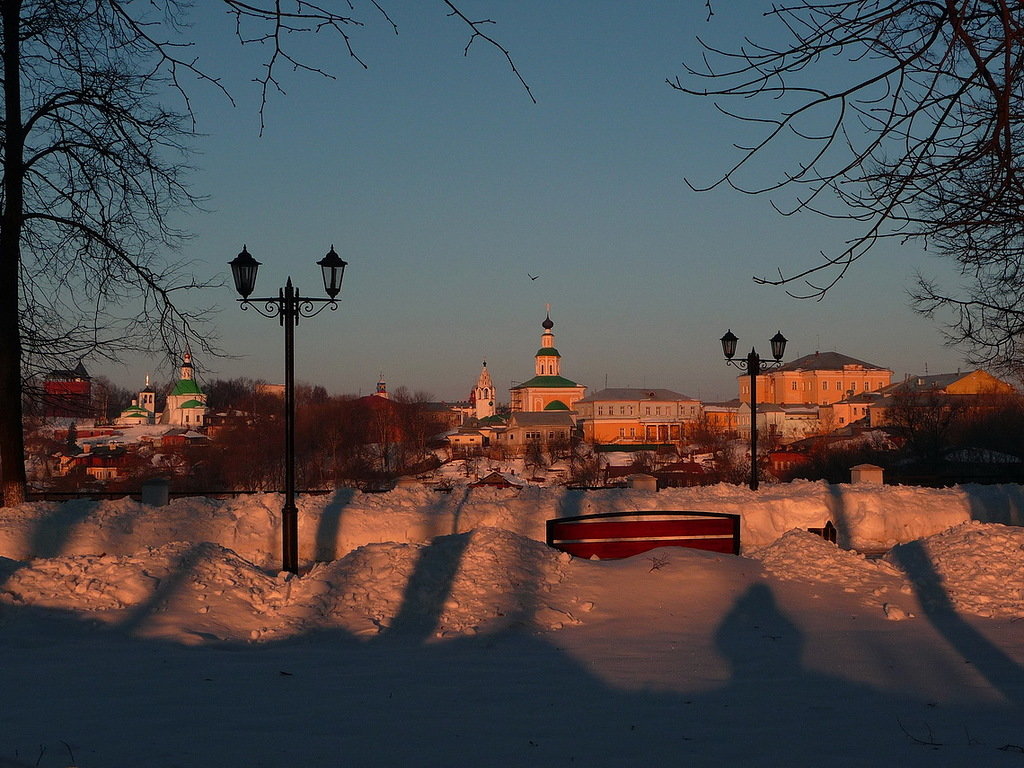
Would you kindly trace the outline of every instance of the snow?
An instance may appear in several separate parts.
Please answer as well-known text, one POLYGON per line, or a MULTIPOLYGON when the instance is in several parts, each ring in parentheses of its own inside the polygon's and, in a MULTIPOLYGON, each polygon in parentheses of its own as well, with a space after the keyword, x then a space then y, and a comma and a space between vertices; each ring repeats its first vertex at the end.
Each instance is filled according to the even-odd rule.
POLYGON ((29 503, 0 513, 0 766, 221 766, 682 764, 689 765, 1024 765, 1024 495, 1020 486, 968 486, 946 489, 804 483, 766 487, 758 493, 732 486, 665 490, 467 489, 463 482, 447 494, 409 484, 382 495, 343 490, 327 496, 299 496, 301 575, 279 573, 279 494, 179 499, 154 508, 130 500, 29 503), (620 561, 577 560, 544 545, 544 520, 554 516, 646 509, 739 512, 743 517, 743 557, 667 547, 620 561), (830 519, 840 528, 839 547, 805 531, 830 519))

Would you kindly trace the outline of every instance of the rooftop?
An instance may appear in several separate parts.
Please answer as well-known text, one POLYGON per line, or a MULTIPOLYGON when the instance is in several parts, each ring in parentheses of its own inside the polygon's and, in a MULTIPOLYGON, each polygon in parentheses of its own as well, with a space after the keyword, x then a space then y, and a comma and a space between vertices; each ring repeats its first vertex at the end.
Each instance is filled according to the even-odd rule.
POLYGON ((576 383, 562 376, 546 375, 541 375, 534 377, 511 388, 513 390, 528 388, 575 388, 581 386, 576 383))
POLYGON ((695 400, 688 396, 668 389, 646 388, 605 388, 577 402, 620 401, 642 400, 665 401, 695 400))
POLYGON ((797 359, 780 367, 775 371, 841 371, 848 367, 872 370, 886 371, 891 370, 886 368, 862 361, 834 351, 828 352, 816 352, 797 359))

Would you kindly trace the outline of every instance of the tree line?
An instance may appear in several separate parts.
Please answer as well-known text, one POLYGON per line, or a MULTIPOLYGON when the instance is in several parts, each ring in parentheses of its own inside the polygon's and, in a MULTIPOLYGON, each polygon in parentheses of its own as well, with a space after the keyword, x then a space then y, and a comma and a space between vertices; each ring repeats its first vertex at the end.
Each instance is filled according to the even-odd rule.
MULTIPOLYGON (((368 488, 384 486, 400 475, 432 469, 438 462, 431 450, 432 440, 448 426, 429 405, 430 394, 398 388, 389 398, 330 395, 322 385, 298 385, 296 389, 296 482, 300 489, 313 490, 352 486, 368 488)), ((103 483, 103 489, 134 491, 150 477, 171 477, 173 490, 210 492, 223 491, 273 491, 284 487, 284 434, 282 397, 261 388, 258 379, 214 379, 203 386, 212 407, 208 410, 209 441, 198 445, 162 446, 135 445, 124 459, 124 477, 103 483)), ((30 463, 38 469, 34 474, 51 490, 78 490, 90 483, 83 469, 63 479, 43 470, 55 454, 77 450, 74 441, 65 436, 47 437, 30 430, 27 445, 30 463)), ((122 399, 134 394, 125 389, 119 394, 122 399)))

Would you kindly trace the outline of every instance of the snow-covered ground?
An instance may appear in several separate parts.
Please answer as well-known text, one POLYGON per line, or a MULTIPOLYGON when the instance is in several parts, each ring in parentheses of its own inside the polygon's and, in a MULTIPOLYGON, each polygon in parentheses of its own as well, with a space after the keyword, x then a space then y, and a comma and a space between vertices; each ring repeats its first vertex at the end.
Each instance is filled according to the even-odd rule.
POLYGON ((353 492, 299 499, 301 577, 278 574, 280 495, 269 494, 224 500, 180 499, 155 509, 130 501, 35 503, 0 512, 0 766, 301 766, 780 765, 1024 766, 1024 494, 1019 486, 970 486, 944 490, 800 483, 750 491, 740 487, 582 492, 532 486, 515 491, 455 487, 450 495, 414 486, 376 495, 353 492), (622 561, 577 561, 542 544, 548 517, 648 508, 742 513, 743 557, 666 547, 622 561), (840 528, 839 548, 804 531, 829 519, 840 528), (850 549, 890 552, 871 559, 850 549))

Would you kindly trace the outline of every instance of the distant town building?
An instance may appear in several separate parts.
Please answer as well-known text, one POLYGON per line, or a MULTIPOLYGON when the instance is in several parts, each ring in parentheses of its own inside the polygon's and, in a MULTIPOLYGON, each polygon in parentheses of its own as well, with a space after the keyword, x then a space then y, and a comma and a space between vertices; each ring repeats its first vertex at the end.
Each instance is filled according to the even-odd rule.
POLYGON ((687 438, 703 413, 698 399, 667 389, 625 388, 605 388, 576 402, 578 421, 585 441, 604 444, 648 444, 678 442, 687 438))
MULTIPOLYGON (((780 405, 772 403, 760 403, 757 410, 758 430, 762 437, 770 436, 787 443, 807 437, 820 431, 819 414, 819 407, 811 404, 791 405, 780 405)), ((737 430, 739 437, 750 438, 750 404, 742 403, 738 411, 737 430)))
POLYGON ((952 404, 956 402, 962 407, 981 409, 997 407, 1002 403, 1005 397, 1017 393, 1013 385, 981 369, 973 371, 921 376, 909 376, 904 380, 888 387, 881 392, 878 400, 870 405, 868 416, 871 427, 888 424, 888 411, 899 397, 908 405, 918 403, 923 407, 933 407, 938 402, 947 401, 952 404))
POLYGON ((160 418, 160 423, 191 428, 203 427, 207 411, 207 396, 202 391, 195 379, 191 353, 187 350, 183 356, 179 379, 167 396, 166 406, 160 418))
POLYGON ((561 356, 554 344, 553 324, 548 313, 542 324, 541 346, 535 356, 535 375, 530 379, 512 387, 510 391, 510 404, 512 412, 573 411, 577 402, 585 396, 586 387, 566 378, 561 375, 561 356))
MULTIPOLYGON (((757 395, 759 403, 774 403, 782 405, 812 404, 827 405, 861 393, 881 390, 891 384, 893 372, 889 369, 833 352, 817 352, 807 355, 757 377, 757 395)), ((746 403, 750 402, 750 381, 748 375, 739 375, 738 380, 740 400, 746 403)))
POLYGON ((487 368, 487 364, 483 361, 483 367, 471 395, 470 404, 473 410, 473 416, 478 419, 483 419, 495 415, 496 411, 496 391, 490 374, 487 368))
POLYGON ((45 416, 54 417, 86 418, 93 415, 91 378, 80 360, 75 368, 70 370, 62 369, 52 370, 43 382, 43 410, 45 416))
POLYGON ((124 426, 150 425, 156 423, 155 393, 150 384, 149 376, 147 375, 144 387, 132 401, 129 407, 123 410, 115 421, 115 425, 124 426))
POLYGON ((725 435, 736 435, 738 431, 738 416, 740 407, 744 404, 738 398, 729 401, 719 402, 706 402, 702 403, 703 420, 706 426, 711 430, 719 432, 725 435))
POLYGON ((513 453, 522 453, 531 442, 546 446, 554 444, 568 444, 575 427, 572 414, 563 410, 533 412, 513 412, 509 417, 507 425, 500 437, 503 445, 513 453))
POLYGON ((255 383, 255 393, 258 395, 268 395, 283 398, 284 400, 285 388, 283 384, 274 384, 261 382, 255 383))

